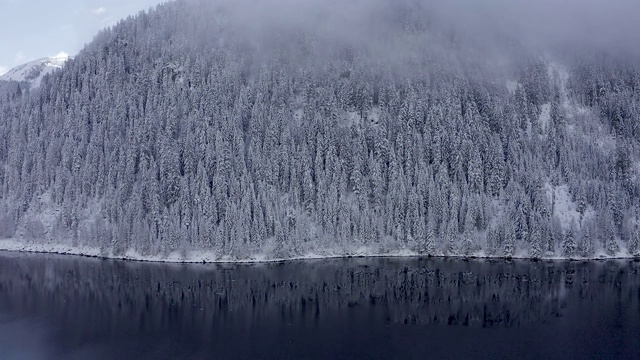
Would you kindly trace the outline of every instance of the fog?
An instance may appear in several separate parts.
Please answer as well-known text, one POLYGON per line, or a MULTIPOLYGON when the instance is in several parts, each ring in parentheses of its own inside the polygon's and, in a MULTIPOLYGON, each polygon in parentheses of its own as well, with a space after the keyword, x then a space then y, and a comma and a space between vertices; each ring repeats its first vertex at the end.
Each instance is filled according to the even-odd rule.
POLYGON ((471 30, 480 31, 486 27, 513 34, 533 46, 548 47, 566 46, 573 43, 578 46, 589 47, 605 50, 631 50, 636 51, 640 42, 640 2, 632 0, 613 0, 609 1, 593 0, 539 0, 535 1, 513 0, 495 0, 483 2, 468 0, 454 0, 438 7, 445 12, 447 21, 454 21, 456 14, 463 13, 466 19, 473 23, 471 30))
POLYGON ((227 10, 230 22, 249 33, 256 40, 280 30, 298 30, 311 33, 329 40, 383 48, 397 41, 397 29, 426 30, 431 34, 440 32, 477 45, 492 47, 509 40, 535 51, 545 51, 570 48, 616 52, 620 51, 638 53, 640 40, 640 2, 633 0, 538 0, 534 1, 518 0, 494 0, 486 1, 464 0, 231 0, 215 0, 227 10))

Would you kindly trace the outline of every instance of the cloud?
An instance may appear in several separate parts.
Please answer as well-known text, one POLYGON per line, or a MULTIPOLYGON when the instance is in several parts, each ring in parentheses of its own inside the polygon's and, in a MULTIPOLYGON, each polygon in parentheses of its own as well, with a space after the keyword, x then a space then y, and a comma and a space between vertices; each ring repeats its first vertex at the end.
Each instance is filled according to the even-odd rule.
POLYGON ((495 0, 487 1, 465 0, 431 0, 429 9, 435 20, 440 25, 457 31, 483 45, 483 41, 495 37, 518 39, 524 45, 534 49, 548 50, 577 49, 590 50, 595 49, 610 52, 622 50, 639 53, 640 32, 637 31, 637 25, 640 21, 640 3, 636 0, 538 0, 534 1, 524 0, 495 0))
POLYGON ((16 64, 20 64, 24 62, 26 58, 25 54, 21 51, 17 51, 19 52, 15 54, 14 59, 14 63, 16 64))
MULTIPOLYGON (((637 29, 640 18, 640 2, 636 0, 535 0, 495 0, 487 1, 465 0, 228 0, 206 0, 226 8, 225 19, 258 44, 264 44, 263 38, 292 29, 304 34, 308 32, 328 37, 328 43, 345 42, 350 44, 380 46, 382 55, 390 55, 389 43, 397 43, 401 40, 395 31, 399 25, 407 28, 425 26, 436 29, 447 36, 473 44, 485 51, 499 52, 508 51, 515 44, 533 51, 567 52, 574 49, 599 50, 610 52, 625 51, 639 53, 640 33, 637 29)), ((416 47, 410 44, 393 51, 412 50, 416 47)))
POLYGON ((60 52, 54 56, 53 57, 53 58, 58 59, 65 59, 69 58, 69 54, 63 51, 60 52))
POLYGON ((6 73, 9 69, 8 67, 4 66, 0 66, 0 75, 2 75, 6 73))
POLYGON ((102 7, 97 7, 99 8, 91 9, 90 12, 96 15, 100 15, 105 13, 107 12, 106 8, 102 7))

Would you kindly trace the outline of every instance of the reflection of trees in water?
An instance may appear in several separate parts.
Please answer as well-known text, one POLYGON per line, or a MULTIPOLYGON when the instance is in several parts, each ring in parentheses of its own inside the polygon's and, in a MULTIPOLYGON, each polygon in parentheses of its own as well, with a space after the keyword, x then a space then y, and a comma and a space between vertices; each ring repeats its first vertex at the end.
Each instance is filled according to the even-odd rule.
POLYGON ((277 324, 283 323, 310 326, 348 316, 373 322, 433 324, 433 323, 466 326, 505 327, 554 321, 557 317, 570 316, 572 309, 598 309, 603 306, 616 306, 632 315, 640 312, 640 264, 630 262, 582 263, 453 261, 441 260, 334 260, 265 265, 216 266, 144 264, 42 256, 0 255, 0 313, 41 315, 50 320, 94 324, 89 328, 75 327, 77 337, 100 336, 105 332, 118 332, 122 335, 181 329, 200 336, 215 336, 216 329, 250 327, 257 322, 277 324))

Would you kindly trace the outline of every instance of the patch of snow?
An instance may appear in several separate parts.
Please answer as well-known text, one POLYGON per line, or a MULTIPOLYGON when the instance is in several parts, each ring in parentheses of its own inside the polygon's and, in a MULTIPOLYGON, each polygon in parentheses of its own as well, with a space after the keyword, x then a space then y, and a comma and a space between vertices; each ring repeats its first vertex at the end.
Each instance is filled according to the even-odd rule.
POLYGON ((574 118, 580 116, 585 116, 591 113, 590 109, 584 106, 578 104, 574 102, 570 102, 565 108, 565 110, 568 118, 574 118))
POLYGON ((518 82, 513 80, 507 80, 505 85, 507 89, 511 95, 514 95, 516 91, 522 85, 518 82))
POLYGON ((500 218, 502 219, 506 210, 506 205, 504 200, 497 199, 493 199, 488 205, 487 213, 494 215, 490 219, 490 226, 497 226, 500 218))
POLYGON ((302 125, 302 121, 304 114, 304 110, 300 108, 301 109, 295 109, 293 112, 293 117, 295 124, 299 126, 302 125))
POLYGON ((354 126, 361 125, 368 121, 370 125, 377 126, 380 120, 380 116, 381 111, 378 106, 374 106, 369 110, 365 112, 361 115, 361 113, 353 110, 344 112, 342 117, 342 121, 341 125, 345 127, 349 127, 354 126))
POLYGON ((571 118, 582 115, 585 115, 591 112, 590 109, 577 103, 571 99, 568 93, 568 83, 570 75, 566 67, 556 62, 552 62, 549 64, 548 71, 549 75, 552 80, 558 87, 562 107, 565 111, 567 117, 571 118))
POLYGON ((296 95, 293 100, 291 105, 293 118, 295 126, 300 126, 302 125, 302 121, 304 117, 304 103, 305 105, 304 97, 301 95, 296 95))
POLYGON ((24 217, 25 220, 17 226, 16 231, 17 237, 22 238, 43 237, 47 238, 50 234, 57 220, 61 210, 61 207, 55 205, 51 199, 50 194, 46 193, 33 199, 24 217))
POLYGON ((4 239, 0 241, 0 250, 4 251, 21 252, 50 253, 81 256, 96 257, 101 256, 99 249, 95 248, 81 247, 55 243, 53 242, 36 242, 14 239, 4 239))
POLYGON ((607 254, 605 248, 601 247, 595 251, 594 258, 595 259, 607 259, 611 258, 620 259, 635 258, 633 255, 629 254, 628 250, 623 247, 619 238, 615 241, 617 242, 620 249, 617 253, 612 256, 607 254))
POLYGON ((594 140, 595 144, 600 148, 605 151, 612 151, 616 146, 616 141, 614 136, 609 134, 603 134, 605 135, 599 137, 594 140))
MULTIPOLYGON (((569 191, 568 185, 563 185, 555 187, 547 182, 545 187, 549 200, 553 205, 553 215, 558 216, 563 228, 566 232, 570 227, 572 222, 574 220, 578 231, 581 227, 581 216, 577 209, 578 208, 578 204, 571 200, 571 195, 569 191)), ((595 210, 590 206, 588 206, 584 213, 583 220, 595 216, 595 210)))
MULTIPOLYGON (((178 251, 163 255, 142 255, 136 251, 130 250, 123 255, 115 255, 111 253, 106 253, 96 248, 58 244, 51 242, 39 243, 13 239, 0 239, 0 251, 46 253, 136 261, 170 263, 266 263, 302 260, 314 260, 344 258, 394 258, 425 257, 427 256, 407 249, 400 249, 392 251, 382 252, 372 248, 362 247, 346 254, 334 253, 329 252, 325 254, 310 253, 300 256, 285 258, 274 258, 263 255, 255 255, 248 259, 237 260, 227 256, 221 257, 214 252, 205 250, 184 252, 178 251)), ((634 258, 623 249, 612 257, 608 255, 600 248, 592 258, 579 258, 583 259, 623 259, 634 258)), ((460 255, 450 255, 436 254, 434 258, 465 258, 488 259, 498 259, 503 257, 497 256, 488 256, 481 250, 468 256, 460 255)), ((512 258, 525 260, 530 258, 525 251, 518 251, 512 258)), ((544 260, 568 260, 568 258, 557 255, 540 257, 544 260)))
POLYGON ((377 105, 367 112, 366 116, 367 120, 369 120, 371 124, 376 125, 378 125, 380 120, 380 109, 377 105))
POLYGON ((640 181, 640 161, 637 161, 632 165, 631 178, 634 182, 640 181))
MULTIPOLYGON (((128 251, 123 255, 117 255, 102 252, 99 248, 82 247, 51 243, 36 243, 13 239, 0 239, 0 251, 43 253, 115 259, 122 260, 167 263, 267 263, 287 261, 332 259, 345 258, 396 258, 425 257, 427 256, 407 249, 385 252, 369 252, 373 249, 363 248, 348 254, 322 254, 310 253, 305 255, 288 258, 273 258, 262 255, 257 255, 250 258, 240 260, 229 257, 221 257, 211 251, 191 251, 185 254, 178 251, 165 255, 144 255, 132 250, 128 251)), ((575 257, 571 259, 595 260, 600 259, 626 259, 634 258, 623 249, 613 256, 607 255, 603 249, 598 249, 592 258, 575 257)), ((468 256, 460 255, 449 255, 435 254, 434 258, 454 258, 499 259, 504 257, 498 256, 488 256, 481 250, 468 256)), ((511 258, 526 260, 530 258, 525 251, 519 251, 511 258)), ((557 255, 540 257, 544 260, 568 260, 568 258, 557 255)))
POLYGON ((351 111, 347 112, 347 121, 349 125, 357 125, 361 123, 362 119, 362 118, 358 112, 356 111, 351 111))
POLYGON ((565 108, 570 107, 569 101, 569 97, 567 92, 567 88, 568 80, 570 76, 566 68, 558 63, 551 62, 548 67, 549 76, 552 80, 558 87, 561 99, 561 101, 565 108))
POLYGON ((541 112, 538 120, 541 127, 543 131, 547 131, 546 130, 551 118, 551 103, 547 103, 541 106, 541 112))

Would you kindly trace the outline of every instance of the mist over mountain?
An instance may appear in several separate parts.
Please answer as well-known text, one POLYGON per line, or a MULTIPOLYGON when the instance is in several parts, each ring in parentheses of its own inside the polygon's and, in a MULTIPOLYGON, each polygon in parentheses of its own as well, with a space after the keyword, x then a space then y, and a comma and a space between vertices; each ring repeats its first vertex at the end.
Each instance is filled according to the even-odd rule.
POLYGON ((224 260, 284 259, 311 256, 403 254, 526 257, 612 257, 640 255, 639 161, 640 61, 635 3, 617 0, 605 5, 596 1, 536 2, 496 0, 487 5, 468 0, 390 0, 320 1, 268 0, 210 1, 186 0, 170 2, 125 20, 102 32, 63 68, 44 76, 39 87, 31 90, 14 83, 0 83, 0 239, 0 247, 30 249, 99 249, 101 255, 152 258, 224 260))

